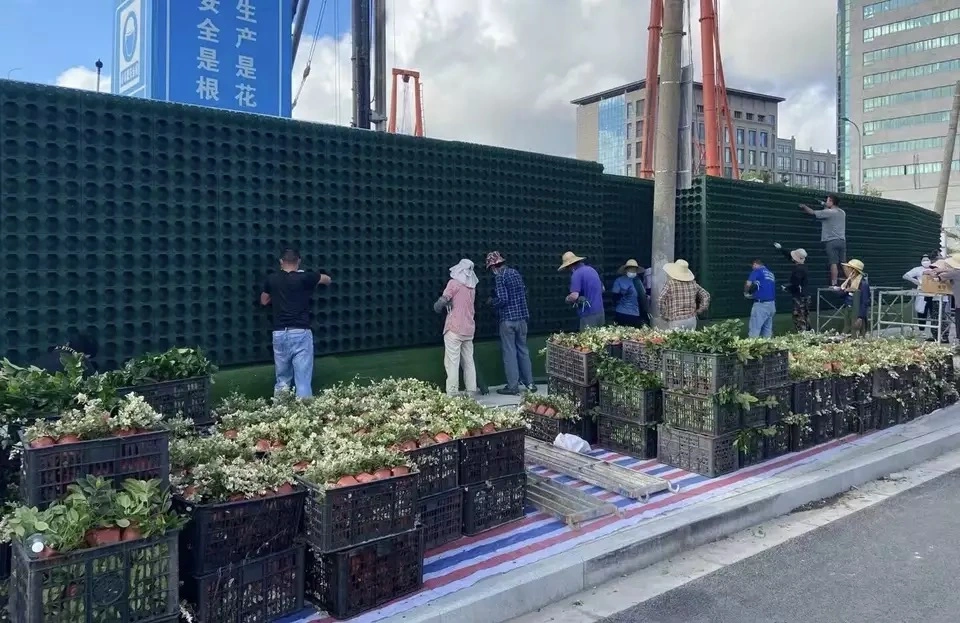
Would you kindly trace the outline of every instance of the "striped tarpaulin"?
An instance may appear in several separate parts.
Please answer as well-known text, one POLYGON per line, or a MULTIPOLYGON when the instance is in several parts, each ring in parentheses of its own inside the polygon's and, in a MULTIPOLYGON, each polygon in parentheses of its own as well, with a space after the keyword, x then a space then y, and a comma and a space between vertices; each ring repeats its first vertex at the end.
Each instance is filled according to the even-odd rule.
MULTIPOLYGON (((359 623, 370 623, 405 612, 441 597, 469 587, 485 578, 523 567, 568 550, 578 545, 655 518, 666 516, 695 504, 732 495, 743 488, 802 465, 824 462, 856 446, 896 432, 897 427, 859 437, 852 435, 802 452, 790 454, 713 479, 661 464, 654 460, 641 460, 598 449, 590 454, 651 475, 662 477, 681 487, 677 493, 665 492, 653 495, 645 504, 542 468, 533 468, 534 472, 616 504, 621 514, 597 519, 574 530, 559 520, 529 507, 523 519, 473 537, 465 537, 427 553, 424 568, 424 588, 419 592, 352 619, 359 623)), ((281 619, 282 623, 330 623, 333 619, 312 609, 281 619)))

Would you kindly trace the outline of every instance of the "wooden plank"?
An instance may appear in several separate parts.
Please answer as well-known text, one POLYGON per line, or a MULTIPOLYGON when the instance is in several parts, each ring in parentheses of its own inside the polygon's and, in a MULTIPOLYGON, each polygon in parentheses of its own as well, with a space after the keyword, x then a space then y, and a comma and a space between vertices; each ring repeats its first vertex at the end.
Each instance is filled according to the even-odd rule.
POLYGON ((576 527, 584 522, 620 512, 616 506, 582 492, 574 488, 557 483, 550 479, 528 472, 527 501, 543 512, 550 514, 565 522, 572 527, 576 527))

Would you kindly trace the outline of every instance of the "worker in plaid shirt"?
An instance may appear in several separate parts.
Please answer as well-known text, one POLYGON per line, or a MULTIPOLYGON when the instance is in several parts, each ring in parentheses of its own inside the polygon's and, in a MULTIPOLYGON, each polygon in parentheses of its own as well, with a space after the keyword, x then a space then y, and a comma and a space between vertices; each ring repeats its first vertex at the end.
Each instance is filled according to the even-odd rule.
POLYGON ((710 294, 697 283, 694 275, 685 260, 680 259, 675 262, 666 264, 664 269, 668 277, 667 281, 659 296, 658 301, 660 316, 667 324, 669 329, 695 330, 697 326, 697 317, 707 310, 710 302, 710 294))
POLYGON ((530 316, 527 303, 525 284, 523 278, 517 270, 507 266, 505 260, 498 251, 487 253, 485 265, 495 275, 495 295, 489 302, 499 315, 499 332, 507 385, 497 392, 502 395, 519 395, 521 382, 529 391, 536 392, 537 388, 533 381, 532 364, 527 343, 527 323, 530 316))

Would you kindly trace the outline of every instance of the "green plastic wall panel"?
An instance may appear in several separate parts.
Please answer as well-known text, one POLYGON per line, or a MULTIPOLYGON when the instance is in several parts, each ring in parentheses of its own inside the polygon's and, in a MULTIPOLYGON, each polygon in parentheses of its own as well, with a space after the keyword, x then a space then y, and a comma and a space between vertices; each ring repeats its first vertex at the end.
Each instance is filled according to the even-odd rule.
POLYGON ((492 278, 481 269, 485 252, 498 248, 526 277, 534 333, 574 327, 574 314, 563 302, 567 278, 556 271, 563 251, 572 249, 602 263, 603 177, 598 164, 476 145, 377 133, 0 80, 0 271, 5 285, 0 353, 27 361, 77 328, 94 332, 101 344, 101 363, 111 365, 136 354, 180 344, 200 345, 223 365, 271 361, 269 314, 255 304, 265 274, 277 268, 277 255, 286 244, 300 247, 307 266, 328 269, 336 283, 316 297, 317 355, 439 343, 443 320, 430 309, 448 279, 447 269, 464 256, 479 264, 478 313, 481 337, 495 335, 495 319, 483 303, 492 292, 492 278))
MULTIPOLYGON (((802 212, 798 204, 805 203, 818 210, 817 201, 825 198, 825 192, 709 177, 698 179, 693 188, 680 194, 680 212, 698 212, 703 215, 700 238, 693 234, 695 221, 684 222, 682 236, 690 241, 689 260, 701 283, 712 295, 711 318, 744 317, 749 314, 750 301, 743 298, 742 292, 752 259, 763 259, 777 276, 779 283, 787 283, 791 264, 772 247, 776 241, 788 248, 802 247, 807 251, 811 285, 815 288, 828 286, 828 269, 818 221, 802 212)), ((940 247, 940 220, 934 213, 908 203, 886 199, 840 194, 840 203, 847 215, 847 259, 861 259, 873 286, 906 286, 901 275, 916 265, 923 254, 933 252, 940 247)), ((781 293, 778 303, 780 311, 788 311, 792 306, 789 296, 781 293)))
POLYGON ((651 259, 651 237, 653 194, 654 183, 650 180, 604 174, 604 209, 603 232, 604 262, 602 266, 606 282, 612 281, 617 270, 628 258, 636 259, 641 266, 648 267, 651 259))

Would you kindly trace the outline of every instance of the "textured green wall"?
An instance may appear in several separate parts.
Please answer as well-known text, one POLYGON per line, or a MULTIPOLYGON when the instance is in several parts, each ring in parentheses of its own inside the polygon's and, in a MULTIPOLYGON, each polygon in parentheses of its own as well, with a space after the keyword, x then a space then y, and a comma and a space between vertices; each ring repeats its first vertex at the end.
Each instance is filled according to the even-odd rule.
MULTIPOLYGON (((270 362, 269 314, 255 303, 261 284, 284 245, 299 246, 308 266, 330 270, 336 283, 317 297, 315 326, 317 355, 327 356, 438 345, 443 321, 430 308, 447 280, 447 269, 462 257, 472 258, 482 270, 478 298, 479 338, 495 337, 495 317, 483 303, 491 293, 492 279, 482 271, 484 252, 498 248, 526 277, 534 335, 574 328, 574 312, 563 303, 568 277, 556 270, 564 250, 585 254, 610 283, 619 264, 630 257, 649 264, 653 183, 603 174, 598 164, 478 145, 377 133, 0 80, 0 276, 4 285, 0 354, 26 362, 76 329, 90 331, 101 341, 101 365, 109 366, 137 354, 178 345, 199 345, 223 366, 270 362)), ((678 198, 676 255, 687 258, 714 296, 713 316, 746 315, 748 308, 739 292, 751 257, 773 258, 772 241, 807 247, 812 267, 824 264, 817 224, 796 209, 799 200, 814 201, 813 192, 710 178, 678 198)), ((851 254, 864 260, 875 285, 899 285, 900 275, 937 244, 939 226, 932 214, 902 203, 845 196, 851 254)), ((786 279, 786 264, 777 259, 770 264, 786 279)))

